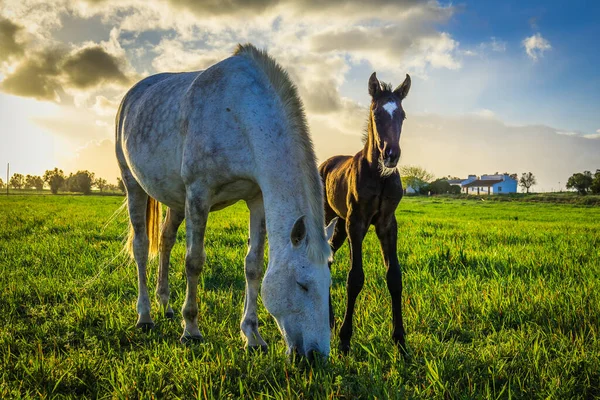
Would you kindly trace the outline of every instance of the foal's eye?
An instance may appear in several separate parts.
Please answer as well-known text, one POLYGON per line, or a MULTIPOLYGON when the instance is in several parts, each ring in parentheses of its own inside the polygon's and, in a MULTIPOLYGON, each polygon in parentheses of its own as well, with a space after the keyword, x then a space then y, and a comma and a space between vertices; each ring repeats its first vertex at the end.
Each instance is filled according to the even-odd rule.
POLYGON ((297 283, 300 287, 300 288, 306 292, 308 292, 309 288, 308 290, 308 287, 298 282, 297 283))

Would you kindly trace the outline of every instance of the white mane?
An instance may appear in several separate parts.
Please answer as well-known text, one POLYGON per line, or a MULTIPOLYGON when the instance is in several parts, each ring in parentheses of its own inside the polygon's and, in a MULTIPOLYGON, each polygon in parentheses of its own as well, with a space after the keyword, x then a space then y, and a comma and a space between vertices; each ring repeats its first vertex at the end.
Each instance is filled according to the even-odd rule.
POLYGON ((253 61, 266 76, 269 82, 277 94, 285 112, 295 145, 295 157, 301 161, 303 181, 309 207, 309 213, 306 217, 307 222, 308 256, 315 262, 324 263, 330 257, 331 251, 324 232, 324 217, 323 192, 321 179, 318 173, 317 164, 312 141, 310 137, 303 104, 298 94, 297 89, 289 77, 288 73, 264 50, 259 50, 251 44, 238 45, 233 55, 245 57, 253 61))

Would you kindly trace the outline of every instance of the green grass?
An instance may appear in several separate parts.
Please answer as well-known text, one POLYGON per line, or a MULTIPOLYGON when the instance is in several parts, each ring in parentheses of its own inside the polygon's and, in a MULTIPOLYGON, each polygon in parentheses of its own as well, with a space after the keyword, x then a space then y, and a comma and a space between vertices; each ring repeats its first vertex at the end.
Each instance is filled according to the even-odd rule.
MULTIPOLYGON (((558 398, 591 398, 600 396, 600 208, 545 203, 470 201, 459 199, 404 198, 397 212, 399 231, 398 255, 404 272, 404 315, 411 358, 404 362, 391 341, 391 311, 378 244, 373 231, 364 239, 365 286, 358 301, 351 355, 344 357, 337 354, 337 332, 332 343, 333 352, 327 365, 314 368, 287 362, 283 341, 271 316, 259 305, 261 333, 270 346, 268 354, 245 354, 239 331, 244 285, 243 262, 249 216, 243 203, 211 215, 206 241, 207 260, 199 293, 200 324, 206 343, 185 348, 178 343, 181 325, 158 316, 158 306, 152 305, 157 328, 147 334, 135 330, 136 273, 134 265, 120 252, 127 223, 123 215, 106 224, 124 198, 107 196, 13 196, 0 199, 0 397, 201 398, 558 398)), ((183 232, 182 228, 172 258, 171 281, 173 306, 178 311, 185 295, 183 232)), ((344 314, 345 280, 349 265, 347 244, 337 253, 333 271, 333 299, 337 318, 344 314)), ((156 276, 154 260, 150 280, 153 288, 156 276)))

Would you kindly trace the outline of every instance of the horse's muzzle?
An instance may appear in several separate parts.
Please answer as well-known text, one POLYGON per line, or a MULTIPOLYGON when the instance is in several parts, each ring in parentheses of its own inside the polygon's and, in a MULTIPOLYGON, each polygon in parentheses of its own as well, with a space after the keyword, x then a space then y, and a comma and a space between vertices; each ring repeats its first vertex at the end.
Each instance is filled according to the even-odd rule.
POLYGON ((390 147, 391 148, 387 148, 383 156, 383 163, 385 167, 390 168, 395 168, 399 161, 401 152, 400 149, 396 150, 390 147))

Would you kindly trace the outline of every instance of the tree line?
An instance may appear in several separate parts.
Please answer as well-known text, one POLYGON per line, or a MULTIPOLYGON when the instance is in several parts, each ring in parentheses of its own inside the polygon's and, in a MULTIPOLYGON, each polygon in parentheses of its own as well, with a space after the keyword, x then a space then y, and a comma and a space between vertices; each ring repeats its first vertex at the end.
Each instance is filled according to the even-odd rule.
POLYGON ((593 194, 600 194, 600 169, 597 169, 594 175, 589 171, 585 171, 582 173, 576 173, 571 176, 568 180, 566 185, 567 189, 575 189, 579 194, 584 195, 588 194, 589 191, 593 194))
MULTIPOLYGON (((87 195, 91 193, 93 188, 97 188, 100 192, 109 191, 118 191, 125 192, 125 188, 121 179, 117 177, 117 185, 109 183, 106 179, 99 177, 95 177, 95 173, 85 170, 71 173, 67 176, 59 167, 52 170, 46 170, 43 176, 31 175, 25 175, 18 173, 13 174, 7 183, 10 188, 17 189, 33 189, 41 191, 47 186, 54 195, 60 191, 82 193, 87 195)), ((4 188, 6 185, 0 177, 0 188, 4 188)))

